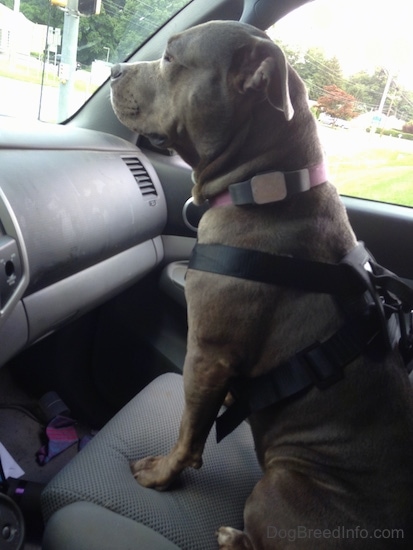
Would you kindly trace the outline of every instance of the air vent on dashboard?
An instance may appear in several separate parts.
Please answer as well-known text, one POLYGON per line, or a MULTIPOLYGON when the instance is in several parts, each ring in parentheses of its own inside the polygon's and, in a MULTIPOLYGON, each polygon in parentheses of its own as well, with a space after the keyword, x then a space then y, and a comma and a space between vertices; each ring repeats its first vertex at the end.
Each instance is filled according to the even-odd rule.
POLYGON ((130 170, 136 181, 141 191, 143 196, 149 198, 155 196, 158 194, 154 185, 147 171, 141 162, 138 157, 121 157, 126 164, 130 170))

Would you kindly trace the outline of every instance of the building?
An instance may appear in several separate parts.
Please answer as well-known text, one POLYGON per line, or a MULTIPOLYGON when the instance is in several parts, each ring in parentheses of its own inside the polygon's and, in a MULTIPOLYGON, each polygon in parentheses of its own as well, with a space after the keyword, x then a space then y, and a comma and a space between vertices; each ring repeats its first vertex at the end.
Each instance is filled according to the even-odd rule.
POLYGON ((28 56, 34 53, 39 54, 43 52, 45 47, 47 29, 46 25, 35 24, 29 20, 20 12, 15 12, 4 5, 0 3, 0 54, 18 55, 28 56))
POLYGON ((401 130, 405 122, 406 121, 401 120, 394 116, 388 116, 378 111, 371 111, 371 112, 363 114, 353 119, 349 125, 353 128, 364 129, 369 128, 373 126, 386 129, 394 129, 401 130))

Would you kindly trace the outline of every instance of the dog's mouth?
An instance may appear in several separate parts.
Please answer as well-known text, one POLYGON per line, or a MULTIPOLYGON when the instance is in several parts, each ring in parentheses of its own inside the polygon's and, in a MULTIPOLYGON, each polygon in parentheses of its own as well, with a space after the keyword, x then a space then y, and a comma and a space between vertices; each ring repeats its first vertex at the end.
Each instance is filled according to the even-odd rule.
POLYGON ((126 102, 116 96, 112 90, 111 99, 112 105, 115 112, 120 121, 133 131, 138 133, 147 138, 153 146, 160 148, 165 148, 169 147, 169 139, 167 133, 154 132, 146 131, 145 122, 141 120, 142 110, 139 104, 131 104, 131 102, 126 102))
POLYGON ((134 107, 131 107, 125 110, 124 114, 129 117, 135 117, 139 115, 141 111, 140 107, 138 106, 134 107))
POLYGON ((118 117, 127 118, 134 118, 141 114, 141 108, 137 105, 133 106, 125 105, 121 103, 116 101, 116 99, 112 94, 112 105, 118 117))

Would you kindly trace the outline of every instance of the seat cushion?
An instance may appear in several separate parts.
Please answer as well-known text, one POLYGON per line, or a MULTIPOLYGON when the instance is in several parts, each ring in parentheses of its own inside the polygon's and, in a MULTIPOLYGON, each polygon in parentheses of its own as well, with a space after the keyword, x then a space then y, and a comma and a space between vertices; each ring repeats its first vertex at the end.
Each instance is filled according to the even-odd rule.
POLYGON ((48 484, 42 495, 42 507, 45 519, 49 519, 56 511, 74 502, 85 501, 94 503, 149 527, 157 532, 183 550, 203 550, 217 548, 214 532, 223 524, 242 529, 245 500, 262 474, 255 455, 253 441, 248 424, 244 423, 218 445, 215 441, 215 433, 212 429, 205 448, 203 467, 199 470, 187 469, 181 475, 178 482, 166 492, 143 488, 134 480, 129 465, 131 461, 147 456, 167 453, 176 441, 184 401, 182 376, 175 374, 165 374, 154 381, 141 392, 113 418, 83 450, 48 484))
POLYGON ((42 543, 42 550, 135 550, 139 549, 168 550, 180 550, 177 546, 149 528, 130 519, 110 511, 104 507, 88 502, 76 502, 62 508, 53 515, 48 523, 42 543))

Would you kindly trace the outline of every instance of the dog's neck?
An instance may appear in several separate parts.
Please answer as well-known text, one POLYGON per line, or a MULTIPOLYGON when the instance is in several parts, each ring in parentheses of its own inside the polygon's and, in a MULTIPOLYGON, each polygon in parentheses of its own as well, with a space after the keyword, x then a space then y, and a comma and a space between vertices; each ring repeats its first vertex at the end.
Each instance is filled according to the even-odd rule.
POLYGON ((248 180, 231 184, 224 191, 209 197, 209 202, 211 207, 231 205, 260 205, 272 203, 284 200, 295 194, 306 191, 328 181, 327 167, 324 161, 320 163, 305 169, 287 172, 282 172, 278 171, 262 173, 255 176, 248 180))

